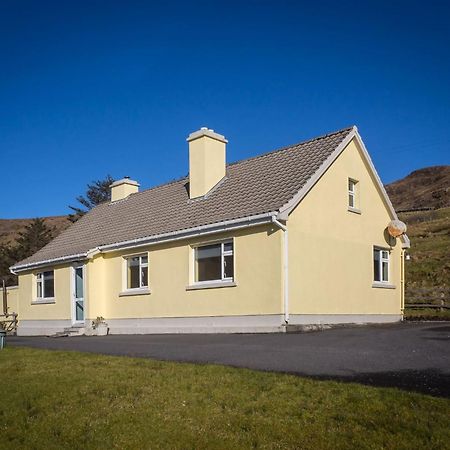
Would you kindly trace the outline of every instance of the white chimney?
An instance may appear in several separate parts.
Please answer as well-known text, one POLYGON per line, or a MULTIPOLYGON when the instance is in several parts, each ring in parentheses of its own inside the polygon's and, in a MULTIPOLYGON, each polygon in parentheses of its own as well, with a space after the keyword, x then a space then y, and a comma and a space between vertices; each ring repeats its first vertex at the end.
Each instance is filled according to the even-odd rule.
POLYGON ((139 192, 139 185, 137 181, 132 180, 128 177, 124 177, 123 179, 115 181, 110 185, 111 191, 111 201, 115 201, 120 200, 126 198, 131 194, 139 192))
POLYGON ((224 178, 226 171, 226 147, 227 141, 224 136, 219 134, 203 126, 201 129, 195 132, 191 133, 187 139, 189 143, 189 194, 191 199, 204 196, 220 181, 224 178))

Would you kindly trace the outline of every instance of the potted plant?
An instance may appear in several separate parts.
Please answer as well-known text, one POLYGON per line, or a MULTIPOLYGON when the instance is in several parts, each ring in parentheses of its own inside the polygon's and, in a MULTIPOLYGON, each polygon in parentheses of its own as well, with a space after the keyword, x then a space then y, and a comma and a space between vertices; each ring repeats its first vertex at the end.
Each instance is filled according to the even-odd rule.
POLYGON ((94 320, 92 322, 92 327, 95 331, 96 336, 106 336, 108 333, 108 326, 104 318, 100 316, 99 316, 94 320))

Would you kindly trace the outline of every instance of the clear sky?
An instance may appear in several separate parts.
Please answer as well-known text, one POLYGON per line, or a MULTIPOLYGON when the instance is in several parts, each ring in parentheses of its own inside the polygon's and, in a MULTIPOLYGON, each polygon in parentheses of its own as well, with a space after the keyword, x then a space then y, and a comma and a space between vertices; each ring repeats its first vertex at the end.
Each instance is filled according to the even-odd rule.
POLYGON ((356 123, 383 180, 389 183, 420 167, 450 163, 450 2, 380 1, 373 2, 232 1, 90 1, 2 0, 0 4, 0 139, 1 189, 0 218, 13 218, 65 214, 77 195, 84 194, 87 182, 104 177, 108 173, 117 178, 127 175, 139 181, 143 189, 188 174, 187 134, 205 125, 228 137, 227 160, 231 162, 351 125, 356 123))

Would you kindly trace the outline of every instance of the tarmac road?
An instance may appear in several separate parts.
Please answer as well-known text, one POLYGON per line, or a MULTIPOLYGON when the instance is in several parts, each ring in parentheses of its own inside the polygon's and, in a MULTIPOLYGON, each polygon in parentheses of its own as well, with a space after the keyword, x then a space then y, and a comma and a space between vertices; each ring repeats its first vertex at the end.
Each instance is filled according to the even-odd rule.
POLYGON ((416 391, 436 396, 450 397, 450 322, 407 323, 372 326, 337 328, 319 332, 288 334, 220 334, 112 335, 104 337, 67 337, 59 338, 37 337, 8 337, 7 345, 24 346, 46 349, 78 351, 185 362, 218 364, 269 371, 286 372, 318 379, 329 379, 367 384, 377 386, 387 386, 416 391))

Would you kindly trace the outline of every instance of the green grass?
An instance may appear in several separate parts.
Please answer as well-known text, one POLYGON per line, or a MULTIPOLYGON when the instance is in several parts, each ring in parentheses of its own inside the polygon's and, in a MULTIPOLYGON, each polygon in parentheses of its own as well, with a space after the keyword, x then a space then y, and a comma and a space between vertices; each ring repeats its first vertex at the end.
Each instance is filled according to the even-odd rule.
POLYGON ((0 409, 1 449, 101 449, 105 448, 132 449, 178 448, 189 449, 301 448, 308 449, 436 449, 449 448, 450 437, 449 400, 392 389, 324 381, 314 381, 293 376, 217 366, 185 364, 67 352, 60 352, 9 347, 0 352, 0 366, 3 379, 0 390, 1 405, 0 409))
POLYGON ((416 309, 414 308, 406 308, 404 312, 404 318, 407 320, 435 320, 450 321, 450 310, 447 309, 443 311, 437 310, 433 308, 416 309))

